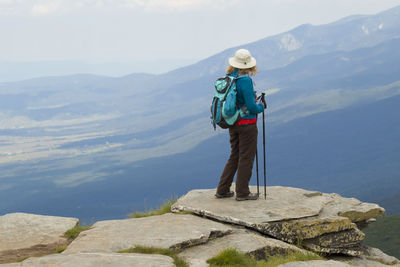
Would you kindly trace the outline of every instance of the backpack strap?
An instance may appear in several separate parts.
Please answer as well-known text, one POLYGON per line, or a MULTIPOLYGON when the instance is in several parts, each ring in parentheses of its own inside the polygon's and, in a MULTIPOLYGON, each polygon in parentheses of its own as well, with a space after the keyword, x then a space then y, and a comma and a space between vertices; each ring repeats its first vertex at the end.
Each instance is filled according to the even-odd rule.
POLYGON ((248 115, 248 111, 245 103, 242 107, 239 107, 243 114, 244 115, 248 115))
MULTIPOLYGON (((245 102, 244 104, 241 108, 237 103, 237 108, 240 109, 243 115, 248 115, 248 111, 245 102)), ((242 77, 247 76, 248 76, 247 74, 241 75, 239 75, 239 72, 238 74, 234 76, 234 80, 236 84, 236 80, 242 77)), ((237 91, 237 86, 236 89, 237 91)))

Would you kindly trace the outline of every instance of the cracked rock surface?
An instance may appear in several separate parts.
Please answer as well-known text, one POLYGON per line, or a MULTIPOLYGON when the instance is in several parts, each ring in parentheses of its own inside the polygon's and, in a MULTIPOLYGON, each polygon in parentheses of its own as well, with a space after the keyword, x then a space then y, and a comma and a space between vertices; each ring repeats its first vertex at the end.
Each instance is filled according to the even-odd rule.
POLYGON ((356 228, 353 229, 337 232, 325 234, 312 239, 305 240, 302 244, 307 248, 315 251, 327 253, 337 253, 349 255, 354 256, 360 256, 363 252, 363 248, 359 245, 366 235, 356 228))
POLYGON ((1 216, 0 217, 0 263, 8 262, 30 256, 38 256, 54 252, 57 247, 69 244, 68 239, 64 237, 64 233, 78 224, 79 220, 75 218, 70 218, 38 215, 23 213, 11 213, 1 216))
POLYGON ((79 253, 69 255, 57 254, 45 256, 38 258, 30 258, 20 263, 15 263, 0 265, 6 267, 35 267, 40 266, 47 267, 51 267, 55 266, 60 267, 69 267, 73 266, 86 267, 128 267, 134 266, 159 267, 174 267, 172 258, 166 256, 160 255, 130 254, 106 253, 79 253))
POLYGON ((293 262, 288 263, 280 265, 278 266, 281 267, 351 267, 351 266, 343 262, 331 260, 327 261, 319 260, 313 260, 313 261, 293 262))
POLYGON ((323 260, 306 261, 302 262, 292 262, 280 265, 278 266, 281 267, 356 267, 381 267, 396 266, 400 266, 398 265, 389 265, 383 264, 377 261, 358 258, 357 258, 353 260, 349 260, 345 262, 334 260, 323 261, 323 260))
POLYGON ((257 260, 266 259, 270 256, 279 254, 280 255, 287 254, 291 252, 300 251, 306 253, 306 251, 297 247, 275 239, 269 238, 253 232, 243 229, 235 229, 233 233, 210 241, 204 244, 186 249, 179 254, 181 256, 187 259, 191 266, 196 267, 208 266, 206 260, 215 256, 223 250, 227 248, 235 248, 239 251, 254 256, 257 260))
POLYGON ((208 242, 210 239, 230 233, 232 231, 232 227, 210 220, 205 219, 192 215, 180 215, 168 213, 164 215, 130 219, 101 221, 94 224, 91 229, 83 232, 70 244, 63 254, 71 254, 81 252, 117 252, 121 250, 130 248, 136 245, 149 246, 161 248, 170 248, 178 250, 188 247, 208 242))
MULTIPOLYGON (((386 254, 379 249, 377 248, 367 247, 365 251, 361 257, 361 259, 365 261, 366 260, 378 262, 388 265, 396 266, 400 266, 400 261, 396 258, 392 256, 390 256, 386 254)), ((357 265, 360 266, 362 265, 357 265)))
MULTIPOLYGON (((238 202, 233 198, 215 199, 215 189, 194 190, 189 192, 178 200, 172 207, 172 211, 188 211, 224 222, 245 226, 287 242, 292 243, 305 241, 310 248, 328 253, 344 253, 352 256, 361 254, 359 248, 364 236, 358 229, 355 223, 368 220, 384 214, 385 210, 377 205, 370 203, 365 203, 353 198, 344 198, 337 194, 328 194, 296 188, 276 186, 267 187, 267 198, 260 197, 257 201, 244 201, 238 202)), ((256 193, 256 187, 252 186, 251 191, 256 193)))

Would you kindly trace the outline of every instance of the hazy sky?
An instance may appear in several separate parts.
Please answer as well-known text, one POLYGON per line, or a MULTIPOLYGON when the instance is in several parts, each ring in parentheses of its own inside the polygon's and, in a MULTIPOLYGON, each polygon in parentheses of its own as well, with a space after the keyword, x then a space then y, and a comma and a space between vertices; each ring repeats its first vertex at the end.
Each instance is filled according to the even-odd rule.
POLYGON ((18 0, 0 0, 0 61, 80 60, 91 63, 169 60, 202 59, 230 47, 250 42, 288 30, 303 23, 320 24, 328 23, 352 14, 373 14, 400 5, 400 0, 227 0, 18 0))

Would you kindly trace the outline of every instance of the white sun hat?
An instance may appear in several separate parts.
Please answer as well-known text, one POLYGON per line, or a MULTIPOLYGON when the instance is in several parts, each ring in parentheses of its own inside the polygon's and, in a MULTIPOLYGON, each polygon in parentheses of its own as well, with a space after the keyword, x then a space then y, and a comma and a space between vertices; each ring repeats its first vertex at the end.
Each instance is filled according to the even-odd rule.
POLYGON ((229 64, 234 67, 236 68, 243 69, 251 68, 255 66, 256 64, 256 59, 253 57, 251 55, 249 51, 245 49, 240 49, 236 51, 234 57, 229 58, 229 64))

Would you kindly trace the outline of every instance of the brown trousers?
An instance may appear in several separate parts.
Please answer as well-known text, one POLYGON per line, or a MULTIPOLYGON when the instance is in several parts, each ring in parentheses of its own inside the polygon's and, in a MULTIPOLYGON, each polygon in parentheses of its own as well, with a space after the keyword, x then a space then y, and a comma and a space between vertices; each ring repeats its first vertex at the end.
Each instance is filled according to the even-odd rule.
POLYGON ((246 197, 250 192, 248 185, 251 177, 254 160, 257 149, 257 134, 258 136, 257 124, 246 124, 244 125, 238 125, 229 129, 231 149, 230 158, 226 164, 220 179, 217 190, 217 194, 224 194, 229 192, 236 172, 237 172, 236 185, 236 197, 246 197))

